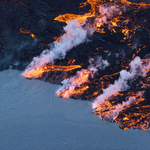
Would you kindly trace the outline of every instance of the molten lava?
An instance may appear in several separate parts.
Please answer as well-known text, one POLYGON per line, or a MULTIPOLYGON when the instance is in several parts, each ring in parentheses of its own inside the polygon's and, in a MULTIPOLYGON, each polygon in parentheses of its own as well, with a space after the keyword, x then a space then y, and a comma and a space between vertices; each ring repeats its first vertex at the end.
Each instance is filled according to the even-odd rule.
POLYGON ((36 36, 30 31, 23 28, 20 28, 19 31, 21 33, 28 34, 29 35, 33 38, 36 36))
MULTIPOLYGON (((94 114, 100 115, 100 118, 109 121, 121 123, 120 128, 127 129, 132 128, 136 128, 145 130, 149 128, 150 120, 150 103, 149 99, 150 81, 150 56, 149 51, 150 45, 148 40, 140 35, 144 34, 150 38, 150 32, 149 28, 150 20, 150 4, 144 3, 135 3, 124 0, 88 0, 80 5, 81 10, 88 5, 92 5, 86 14, 66 14, 60 15, 53 20, 64 22, 68 25, 64 29, 66 33, 58 38, 54 43, 54 49, 41 55, 42 59, 38 59, 42 61, 48 58, 48 61, 41 62, 41 66, 37 64, 32 68, 27 69, 23 75, 25 78, 38 78, 43 76, 44 74, 56 71, 60 72, 65 72, 70 75, 66 79, 60 77, 62 87, 55 93, 60 97, 69 97, 93 100, 94 114), (73 49, 78 45, 86 41, 86 37, 93 34, 99 38, 96 49, 92 49, 87 53, 83 52, 85 56, 84 59, 79 59, 82 53, 77 52, 75 57, 71 55, 72 51, 69 52, 70 49, 73 49), (67 65, 55 65, 52 55, 61 64, 62 59, 66 59, 67 65), (48 57, 44 57, 47 53, 48 57), (79 61, 75 61, 77 57, 79 61), (71 56, 70 60, 67 59, 71 56), (75 71, 71 73, 74 69, 75 71)), ((32 35, 31 31, 20 29, 20 32, 32 35)))
POLYGON ((67 86, 62 90, 60 89, 57 93, 57 94, 59 97, 63 97, 67 98, 73 95, 80 95, 84 93, 84 91, 86 91, 89 87, 87 85, 88 81, 89 83, 88 79, 90 75, 90 71, 86 70, 82 70, 76 74, 78 75, 69 79, 71 80, 67 80, 65 81, 64 79, 65 83, 67 81, 67 86))
POLYGON ((81 66, 79 65, 63 66, 49 65, 41 67, 31 70, 28 72, 24 74, 23 73, 23 77, 28 78, 37 78, 42 77, 43 73, 45 73, 55 71, 67 71, 65 72, 69 71, 79 68, 81 68, 81 66))

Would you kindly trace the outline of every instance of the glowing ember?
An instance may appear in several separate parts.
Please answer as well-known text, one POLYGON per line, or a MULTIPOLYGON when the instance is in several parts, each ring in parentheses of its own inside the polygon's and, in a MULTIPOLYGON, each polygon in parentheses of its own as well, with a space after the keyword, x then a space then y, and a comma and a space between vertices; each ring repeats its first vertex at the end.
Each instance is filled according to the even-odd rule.
MULTIPOLYGON (((145 130, 149 128, 150 118, 150 103, 148 94, 150 89, 150 66, 149 41, 145 41, 148 39, 142 39, 140 35, 144 33, 150 35, 149 26, 150 19, 149 21, 150 4, 142 3, 134 3, 124 0, 112 0, 108 1, 94 0, 88 0, 83 3, 82 2, 80 7, 81 9, 90 4, 91 8, 88 12, 83 15, 79 14, 66 14, 60 15, 53 20, 64 22, 67 24, 64 28, 65 34, 56 39, 56 40, 53 44, 52 49, 44 51, 40 56, 35 58, 27 68, 23 75, 25 78, 39 78, 48 73, 56 71, 61 72, 65 72, 70 75, 68 78, 62 78, 61 81, 62 87, 55 93, 60 97, 68 97, 88 99, 93 101, 94 114, 99 114, 101 119, 121 123, 120 128, 126 129, 133 128, 137 128, 145 130), (80 54, 74 58, 71 54, 73 49, 78 45, 86 41, 88 36, 92 36, 94 33, 98 38, 98 43, 100 43, 95 50, 88 51, 88 54, 83 52, 85 55, 84 59, 79 59, 80 54), (67 63, 64 65, 55 65, 55 59, 58 64, 67 63), (71 70, 75 70, 74 72, 70 73, 71 70), (72 57, 68 60, 68 56, 72 57), (79 61, 75 61, 77 57, 79 61)), ((29 31, 20 29, 20 32, 28 34, 32 37, 35 35, 29 31)))

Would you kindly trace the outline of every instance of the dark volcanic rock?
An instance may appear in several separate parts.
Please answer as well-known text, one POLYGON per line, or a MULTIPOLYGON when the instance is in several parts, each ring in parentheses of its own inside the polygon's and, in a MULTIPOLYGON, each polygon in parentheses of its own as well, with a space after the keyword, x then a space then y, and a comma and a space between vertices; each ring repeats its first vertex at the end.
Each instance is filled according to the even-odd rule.
POLYGON ((19 64, 19 66, 13 65, 13 68, 23 70, 27 64, 31 62, 32 58, 39 55, 44 49, 49 48, 48 44, 53 42, 55 37, 58 37, 63 31, 63 26, 65 26, 65 23, 61 23, 56 21, 54 23, 53 19, 60 14, 67 13, 79 13, 79 5, 83 0, 75 0, 77 1, 69 0, 34 0, 30 1, 26 0, 18 0, 14 1, 10 0, 2 0, 0 3, 0 15, 1 13, 0 22, 1 22, 0 27, 0 70, 8 69, 10 65, 15 64, 19 64), (30 33, 20 33, 20 29, 30 32, 30 33), (33 38, 31 37, 31 33, 36 36, 33 38))
MULTIPOLYGON (((55 37, 58 37, 63 34, 63 27, 67 24, 52 20, 60 14, 70 13, 75 14, 83 14, 90 9, 90 4, 81 10, 79 7, 80 3, 87 0, 34 0, 30 1, 26 0, 14 0, 16 1, 8 0, 0 0, 0 13, 1 14, 0 21, 1 22, 0 27, 0 70, 3 70, 12 66, 12 68, 22 70, 32 61, 33 57, 38 56, 45 49, 49 48, 49 44, 55 40, 55 37), (33 39, 30 34, 34 34, 35 36, 33 39)), ((91 37, 88 38, 93 42, 86 42, 78 46, 73 48, 66 56, 65 60, 62 60, 61 64, 66 64, 69 59, 76 59, 77 64, 81 64, 83 68, 87 67, 89 57, 94 57, 98 52, 98 55, 102 55, 104 59, 108 59, 108 57, 104 50, 111 50, 111 54, 109 56, 109 62, 112 63, 118 62, 124 58, 124 51, 128 55, 132 54, 134 50, 131 46, 127 47, 123 44, 127 43, 121 43, 120 40, 124 36, 120 34, 111 34, 108 30, 106 34, 100 34, 96 33, 91 37), (97 47, 103 47, 103 52, 101 49, 97 49, 97 47), (85 60, 84 65, 82 60, 85 60)), ((132 39, 132 43, 138 43, 143 42, 144 44, 149 46, 149 41, 150 37, 148 33, 142 29, 137 32, 132 39)), ((141 15, 146 18, 150 18, 149 13, 145 13, 143 10, 136 15, 140 16, 141 15)), ((141 54, 143 56, 147 53, 148 49, 146 47, 141 54)), ((149 24, 146 23, 141 26, 149 28, 149 24)))

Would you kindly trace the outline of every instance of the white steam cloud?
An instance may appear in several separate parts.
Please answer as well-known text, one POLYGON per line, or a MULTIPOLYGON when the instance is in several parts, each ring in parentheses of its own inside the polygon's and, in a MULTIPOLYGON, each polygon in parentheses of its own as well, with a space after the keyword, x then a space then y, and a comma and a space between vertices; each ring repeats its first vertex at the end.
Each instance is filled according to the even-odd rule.
POLYGON ((27 68, 25 72, 23 73, 25 74, 29 71, 38 67, 42 67, 44 65, 49 63, 53 63, 54 59, 64 59, 67 52, 74 47, 86 41, 87 37, 88 34, 92 34, 92 32, 93 30, 87 27, 86 29, 81 26, 84 24, 78 24, 78 20, 73 20, 75 21, 68 22, 68 23, 64 28, 65 34, 61 36, 59 41, 55 41, 54 44, 53 48, 49 50, 48 49, 43 51, 41 55, 38 57, 34 57, 33 60, 27 68))
POLYGON ((109 21, 108 20, 108 19, 111 20, 113 19, 114 15, 119 14, 117 15, 121 15, 124 10, 124 9, 119 8, 115 6, 111 6, 107 5, 108 6, 104 5, 100 5, 102 6, 99 6, 99 13, 100 13, 102 17, 101 18, 97 18, 96 17, 95 22, 99 24, 99 27, 105 24, 108 24, 108 28, 111 29, 114 25, 109 21))
POLYGON ((138 77, 138 76, 142 76, 145 77, 147 73, 147 69, 148 71, 150 68, 150 63, 144 64, 139 57, 135 57, 135 58, 132 62, 131 60, 130 67, 130 72, 126 71, 127 70, 123 70, 120 72, 120 76, 119 79, 114 82, 114 84, 112 84, 107 88, 103 90, 103 94, 99 95, 95 100, 93 104, 93 109, 97 109, 96 108, 101 106, 101 104, 102 106, 107 99, 108 101, 110 97, 119 92, 124 91, 125 91, 131 87, 128 85, 128 81, 138 77))
POLYGON ((138 97, 138 99, 142 99, 143 97, 144 91, 138 91, 135 96, 130 96, 125 99, 127 99, 125 103, 123 100, 122 104, 120 103, 116 105, 109 109, 108 113, 106 113, 106 117, 109 116, 109 119, 115 120, 118 116, 120 111, 134 103, 136 103, 137 99, 138 97))
MULTIPOLYGON (((33 60, 26 69, 24 73, 22 74, 24 75, 31 70, 42 67, 43 66, 46 64, 50 63, 53 64, 54 59, 64 59, 67 52, 73 48, 74 47, 86 41, 87 40, 87 36, 88 34, 90 35, 94 33, 96 29, 93 25, 86 24, 86 19, 80 24, 78 24, 78 20, 79 19, 68 22, 68 23, 64 28, 65 34, 60 37, 59 41, 55 41, 53 47, 53 48, 45 50, 42 53, 39 57, 34 57, 33 60)), ((96 18, 94 23, 92 24, 97 24, 98 22, 100 26, 108 23, 107 20, 109 17, 110 19, 116 14, 122 13, 121 12, 121 10, 115 6, 103 6, 103 5, 99 7, 99 11, 102 16, 101 18, 96 18)))
MULTIPOLYGON (((30 71, 34 69, 39 68, 49 63, 53 64, 55 59, 65 59, 66 53, 74 47, 86 41, 87 41, 87 36, 92 34, 96 31, 96 27, 100 27, 106 24, 108 25, 108 29, 117 26, 116 22, 112 22, 114 15, 121 15, 124 10, 125 12, 125 7, 119 8, 115 6, 101 5, 99 8, 100 18, 97 17, 92 24, 88 24, 88 18, 84 20, 81 24, 78 23, 78 19, 70 22, 64 27, 65 34, 62 35, 58 40, 53 43, 53 47, 50 49, 44 50, 40 56, 33 58, 33 60, 30 64, 26 69, 23 75, 30 71)), ((137 57, 132 61, 130 63, 130 71, 123 70, 120 72, 120 76, 118 80, 117 80, 107 88, 103 90, 103 93, 96 98, 93 103, 93 110, 104 105, 106 101, 109 101, 114 94, 118 94, 120 92, 128 90, 130 87, 128 82, 130 81, 132 82, 134 78, 136 78, 140 76, 145 77, 147 74, 147 72, 150 68, 150 63, 143 63, 139 57, 137 57)), ((91 58, 89 61, 90 64, 87 69, 83 69, 80 71, 78 71, 76 75, 68 79, 63 80, 62 83, 63 84, 59 90, 58 88, 57 94, 63 94, 63 97, 69 97, 76 92, 76 89, 79 89, 79 92, 83 92, 80 89, 84 83, 88 82, 90 76, 93 79, 98 70, 105 70, 105 68, 109 66, 109 63, 101 57, 91 58)), ((114 119, 118 116, 120 111, 124 108, 136 102, 137 97, 143 96, 144 93, 138 92, 136 96, 128 97, 125 102, 120 103, 115 105, 107 112, 105 116, 114 119)), ((124 23, 128 23, 127 19, 124 23)))

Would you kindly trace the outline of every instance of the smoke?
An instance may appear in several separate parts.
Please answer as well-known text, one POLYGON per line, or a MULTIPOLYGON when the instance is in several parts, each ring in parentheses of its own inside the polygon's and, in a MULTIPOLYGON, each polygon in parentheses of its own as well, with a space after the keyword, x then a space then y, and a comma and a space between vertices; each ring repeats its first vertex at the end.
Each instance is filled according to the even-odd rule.
POLYGON ((104 104, 105 101, 110 99, 110 97, 117 93, 119 93, 119 92, 128 90, 131 87, 128 85, 128 81, 138 77, 141 76, 146 76, 147 71, 150 69, 150 63, 148 63, 144 64, 141 60, 140 57, 135 57, 135 58, 132 62, 131 60, 130 66, 130 70, 129 72, 125 70, 123 70, 120 72, 120 76, 119 79, 114 82, 114 84, 112 84, 107 88, 103 90, 103 94, 99 95, 95 100, 93 104, 93 109, 97 109, 95 108, 99 107, 104 104))

